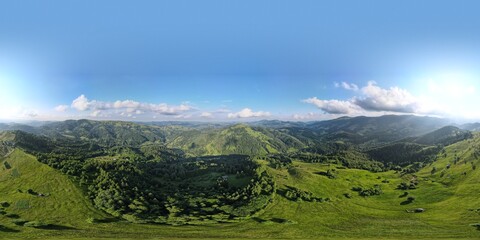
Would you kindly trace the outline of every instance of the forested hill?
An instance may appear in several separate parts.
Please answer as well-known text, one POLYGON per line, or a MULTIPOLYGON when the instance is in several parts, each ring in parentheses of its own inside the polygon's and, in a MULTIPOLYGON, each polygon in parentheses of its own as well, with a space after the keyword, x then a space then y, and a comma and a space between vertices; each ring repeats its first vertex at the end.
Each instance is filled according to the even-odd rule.
POLYGON ((311 123, 307 126, 316 132, 320 135, 325 135, 331 140, 342 140, 354 143, 368 146, 375 145, 379 145, 400 140, 406 138, 419 136, 436 130, 449 124, 449 121, 445 119, 429 117, 421 117, 409 115, 386 115, 378 117, 356 117, 352 118, 348 117, 325 121, 311 123))
POLYGON ((260 127, 253 127, 243 124, 239 124, 223 128, 215 128, 199 130, 193 129, 179 133, 178 135, 170 140, 167 145, 173 148, 178 148, 195 155, 209 155, 232 154, 263 155, 271 153, 285 153, 299 150, 306 147, 305 143, 290 135, 277 130, 260 127))
MULTIPOLYGON (((29 132, 18 130, 0 131, 0 193, 5 204, 0 207, 0 225, 23 232, 25 225, 40 229, 73 224, 79 228, 96 230, 120 224, 124 227, 132 227, 126 222, 166 225, 198 225, 222 223, 247 224, 263 229, 284 228, 299 233, 306 223, 311 229, 321 223, 328 227, 334 219, 372 221, 369 215, 367 219, 362 211, 383 212, 377 219, 393 221, 391 225, 406 224, 404 220, 424 222, 409 212, 419 208, 427 208, 427 213, 443 214, 434 208, 438 202, 435 197, 430 200, 431 190, 445 191, 445 186, 429 180, 429 176, 447 181, 467 179, 478 180, 475 170, 478 164, 480 136, 453 126, 442 126, 436 118, 431 125, 424 123, 432 119, 409 116, 387 116, 378 118, 343 118, 324 122, 300 123, 266 121, 244 124, 144 124, 127 122, 79 120, 50 123, 31 128, 29 132), (65 203, 75 203, 77 211, 73 217, 63 218, 68 214, 63 206, 60 214, 53 210, 65 203), (50 184, 48 188, 43 187, 49 178, 69 185, 50 184), (88 215, 78 213, 84 208, 92 209, 88 215), (399 134, 401 124, 407 129, 405 133, 399 134), (421 172, 425 173, 421 179, 415 175, 421 172)), ((457 219, 453 222, 462 224, 468 231, 474 218, 470 216, 468 222, 457 219)), ((469 204, 464 206, 461 218, 476 206, 469 204)), ((411 229, 408 223, 402 229, 411 229)), ((7 129, 15 129, 7 124, 7 129)), ((449 214, 457 210, 451 208, 449 214)), ((359 222, 351 222, 353 227, 359 222)))
POLYGON ((16 124, 0 124, 0 130, 20 130, 53 139, 69 141, 86 141, 106 147, 118 146, 139 147, 146 143, 155 143, 170 148, 180 149, 193 156, 232 154, 263 155, 275 153, 287 153, 299 151, 330 152, 336 150, 331 148, 333 142, 341 143, 348 148, 352 148, 362 151, 389 145, 403 139, 408 139, 412 142, 424 145, 437 145, 441 140, 450 143, 463 139, 461 130, 455 130, 458 134, 454 136, 451 128, 444 129, 440 132, 433 132, 448 125, 448 121, 444 119, 428 117, 387 115, 379 117, 345 117, 326 121, 310 122, 263 121, 240 124, 216 123, 161 122, 155 123, 139 123, 116 121, 71 120, 47 123, 38 127, 16 124))

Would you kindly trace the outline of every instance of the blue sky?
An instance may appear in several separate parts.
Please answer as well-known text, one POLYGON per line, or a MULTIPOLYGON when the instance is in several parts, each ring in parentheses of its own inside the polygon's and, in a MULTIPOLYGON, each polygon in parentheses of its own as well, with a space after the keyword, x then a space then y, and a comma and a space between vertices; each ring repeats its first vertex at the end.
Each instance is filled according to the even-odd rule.
POLYGON ((477 14, 480 4, 476 1, 242 1, 0 1, 0 120, 57 120, 75 118, 138 120, 202 120, 209 121, 274 119, 293 120, 316 120, 348 115, 415 114, 472 119, 480 119, 480 112, 476 107, 479 84, 480 54, 480 19, 477 14))

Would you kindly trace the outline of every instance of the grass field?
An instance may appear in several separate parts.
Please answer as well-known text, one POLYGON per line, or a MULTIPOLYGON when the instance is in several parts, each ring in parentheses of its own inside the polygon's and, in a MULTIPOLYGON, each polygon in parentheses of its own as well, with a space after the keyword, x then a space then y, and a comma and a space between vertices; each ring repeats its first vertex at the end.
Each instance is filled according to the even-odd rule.
POLYGON ((45 165, 40 163, 33 157, 17 149, 0 163, 8 161, 11 169, 0 169, 0 201, 7 201, 11 205, 5 208, 6 214, 0 215, 0 239, 23 239, 32 238, 47 239, 118 238, 133 239, 212 238, 220 239, 229 238, 262 238, 361 239, 447 239, 451 238, 480 239, 480 231, 471 225, 480 221, 480 169, 474 169, 473 165, 479 165, 480 161, 475 158, 474 152, 480 145, 480 139, 477 135, 474 140, 468 140, 449 146, 439 160, 417 173, 418 188, 409 190, 396 190, 398 184, 412 180, 412 175, 401 176, 394 172, 372 173, 364 170, 346 169, 336 165, 295 162, 292 169, 267 169, 275 178, 279 190, 293 187, 313 193, 316 197, 331 198, 328 202, 291 201, 277 194, 271 204, 254 218, 238 223, 218 224, 195 226, 175 226, 134 224, 113 219, 95 209, 79 188, 68 177, 45 165), (51 224, 50 229, 40 229, 18 226, 13 223, 15 217, 29 221, 40 221, 51 224), (355 187, 369 188, 377 184, 381 186, 383 194, 375 196, 363 197, 351 189, 355 187), (325 172, 330 169, 336 169, 336 178, 332 179, 318 173, 325 172), (90 217, 107 220, 101 223, 90 224, 86 220, 90 217), (424 207, 425 213, 409 213, 405 211, 424 207), (42 197, 27 193, 28 189, 46 195, 42 197), (408 196, 416 197, 411 203, 405 204, 408 196), (432 167, 436 167, 437 171, 432 174, 432 167))

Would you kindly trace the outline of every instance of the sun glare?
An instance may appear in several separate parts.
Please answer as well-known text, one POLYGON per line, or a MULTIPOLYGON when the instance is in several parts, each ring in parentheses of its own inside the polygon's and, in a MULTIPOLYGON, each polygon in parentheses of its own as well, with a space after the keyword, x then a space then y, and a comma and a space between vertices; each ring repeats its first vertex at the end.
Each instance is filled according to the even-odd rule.
POLYGON ((476 94, 477 92, 477 88, 474 79, 471 75, 462 73, 447 73, 445 74, 440 74, 427 80, 427 86, 421 94, 424 101, 429 103, 429 105, 437 111, 446 113, 452 117, 456 117, 475 118, 480 116, 475 110, 474 104, 479 100, 476 94))

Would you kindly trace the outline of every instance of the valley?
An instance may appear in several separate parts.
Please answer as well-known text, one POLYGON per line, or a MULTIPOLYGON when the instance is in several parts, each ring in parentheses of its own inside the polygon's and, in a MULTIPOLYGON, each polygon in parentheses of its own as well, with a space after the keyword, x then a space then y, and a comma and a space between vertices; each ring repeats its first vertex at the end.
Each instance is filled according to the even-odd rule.
POLYGON ((476 239, 480 237, 480 200, 478 196, 480 189, 480 134, 449 124, 442 119, 408 116, 384 116, 380 117, 343 118, 321 122, 302 123, 269 121, 226 125, 192 124, 151 124, 124 122, 84 120, 48 123, 39 127, 12 125, 2 126, 0 151, 4 157, 0 158, 0 237, 10 239, 78 239, 89 238, 160 239, 189 238, 356 239, 446 239, 451 238, 476 239))

